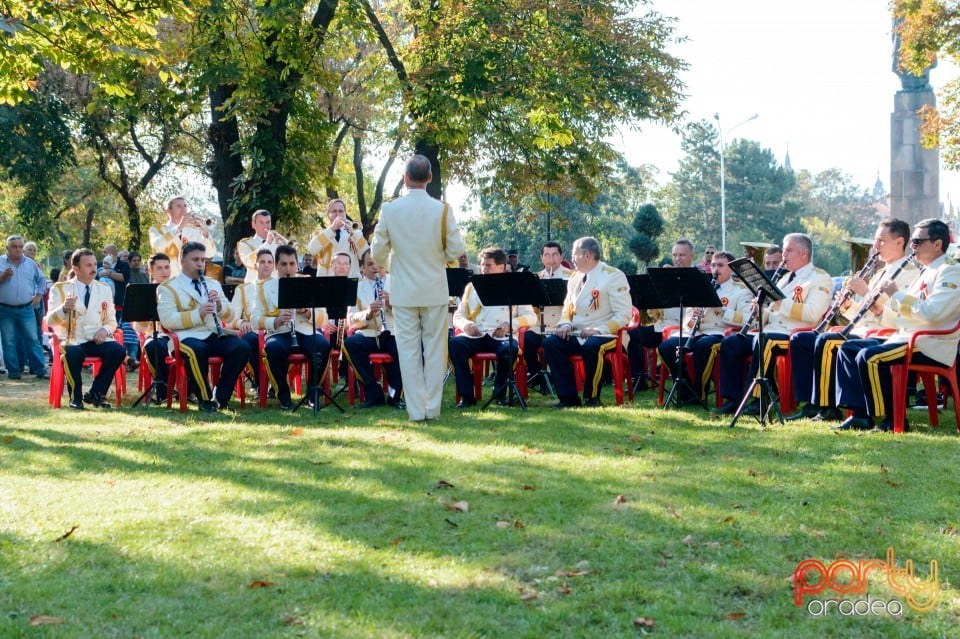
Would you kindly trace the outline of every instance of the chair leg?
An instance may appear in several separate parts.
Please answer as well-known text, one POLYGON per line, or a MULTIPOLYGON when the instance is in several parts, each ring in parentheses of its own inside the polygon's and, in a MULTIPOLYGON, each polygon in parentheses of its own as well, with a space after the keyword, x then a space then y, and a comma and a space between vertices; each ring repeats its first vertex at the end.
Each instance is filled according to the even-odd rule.
POLYGON ((907 371, 905 365, 900 364, 891 366, 892 385, 893 396, 892 400, 893 420, 893 429, 895 433, 900 433, 904 432, 906 408, 906 393, 907 371))

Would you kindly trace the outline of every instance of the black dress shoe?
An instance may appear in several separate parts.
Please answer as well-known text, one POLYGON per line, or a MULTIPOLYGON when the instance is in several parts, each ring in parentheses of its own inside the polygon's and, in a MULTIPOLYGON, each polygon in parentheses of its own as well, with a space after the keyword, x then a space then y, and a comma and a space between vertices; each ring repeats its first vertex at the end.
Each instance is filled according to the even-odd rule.
POLYGON ((787 421, 794 421, 802 419, 814 418, 819 412, 818 407, 808 403, 798 410, 783 418, 787 421))
POLYGON ((36 375, 36 379, 41 380, 50 380, 49 375, 45 372, 41 372, 43 373, 39 373, 36 375))
POLYGON ((406 410, 406 404, 402 399, 394 397, 390 397, 386 399, 386 404, 396 409, 402 410, 406 410))
POLYGON ((286 412, 290 412, 294 410, 294 405, 292 401, 285 402, 280 402, 280 410, 286 412))
POLYGON ((106 399, 104 395, 90 391, 83 395, 83 402, 99 408, 110 408, 110 404, 106 399))
MULTIPOLYGON (((871 432, 893 432, 894 428, 893 418, 889 416, 885 416, 878 426, 874 428, 871 432)), ((909 422, 905 417, 903 431, 907 433, 910 429, 909 422)))
POLYGON ((588 407, 601 407, 602 405, 599 397, 591 397, 583 401, 583 406, 588 407))
POLYGON ((69 408, 76 410, 85 410, 85 408, 82 401, 78 401, 72 400, 69 404, 69 408))
POLYGON ((560 397, 558 402, 555 405, 556 408, 573 408, 580 407, 582 404, 580 398, 577 396, 573 396, 569 397, 560 397))
POLYGON ((869 430, 873 427, 871 420, 867 417, 861 417, 851 416, 838 425, 832 428, 835 430, 869 430))
POLYGON ((734 413, 738 407, 739 403, 732 400, 728 400, 721 406, 712 410, 713 414, 729 415, 734 413))
POLYGON ((199 411, 207 413, 216 413, 220 409, 219 405, 216 401, 212 400, 200 400, 198 405, 199 411))
POLYGON ((821 408, 819 412, 811 420, 817 422, 832 421, 839 421, 844 418, 842 412, 836 408, 828 407, 830 408, 821 408))
POLYGON ((358 407, 365 409, 383 405, 387 402, 382 394, 381 395, 372 397, 361 403, 358 407))
POLYGON ((471 407, 476 405, 477 403, 476 399, 472 397, 462 397, 455 407, 458 409, 463 409, 471 407))

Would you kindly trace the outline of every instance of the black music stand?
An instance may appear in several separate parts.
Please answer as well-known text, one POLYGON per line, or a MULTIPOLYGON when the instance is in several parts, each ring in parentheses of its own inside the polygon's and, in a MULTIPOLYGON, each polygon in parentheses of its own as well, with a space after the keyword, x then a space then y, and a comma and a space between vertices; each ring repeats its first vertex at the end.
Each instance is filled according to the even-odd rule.
MULTIPOLYGON (((507 398, 510 405, 516 400, 524 411, 527 404, 520 394, 516 382, 514 367, 517 352, 513 347, 513 306, 524 304, 543 306, 548 300, 538 277, 533 272, 523 271, 515 273, 504 273, 474 276, 471 281, 483 305, 488 307, 501 306, 508 306, 508 335, 509 365, 507 373, 507 398)), ((485 409, 494 399, 493 393, 482 408, 485 409)))
MULTIPOLYGON (((630 292, 632 305, 639 310, 647 310, 660 308, 659 293, 655 287, 651 276, 647 273, 640 274, 626 275, 630 292)), ((635 376, 633 391, 636 393, 642 380, 647 377, 646 370, 641 371, 631 371, 635 376)))
POLYGON ((468 269, 458 268, 445 268, 448 290, 448 297, 462 297, 466 285, 472 276, 472 271, 468 269))
MULTIPOLYGON (((151 345, 154 352, 154 361, 160 361, 157 301, 156 292, 158 284, 154 283, 145 284, 128 284, 125 291, 123 318, 125 322, 152 322, 152 340, 151 345)), ((165 385, 167 380, 161 380, 155 375, 150 386, 134 403, 134 407, 143 402, 145 406, 150 404, 151 400, 158 406, 162 403, 158 391, 161 385, 165 385)))
POLYGON ((777 404, 778 397, 774 396, 770 381, 766 376, 766 363, 763 359, 764 355, 763 308, 767 301, 780 301, 786 297, 758 265, 748 258, 740 258, 729 263, 730 267, 754 295, 758 316, 758 351, 760 359, 755 377, 751 382, 729 426, 734 427, 751 397, 754 389, 759 387, 759 413, 756 418, 760 425, 765 425, 770 409, 774 411, 781 425, 785 422, 777 404))
MULTIPOLYGON (((302 277, 300 278, 280 278, 278 292, 278 308, 345 308, 357 302, 357 280, 345 277, 302 277)), ((304 396, 295 406, 293 410, 297 410, 308 400, 313 402, 313 413, 315 418, 318 414, 321 395, 341 412, 346 412, 335 401, 334 397, 324 391, 317 376, 326 371, 319 371, 319 355, 314 347, 310 352, 310 376, 308 392, 304 396)), ((315 313, 312 317, 312 334, 316 335, 316 318, 315 313)))
MULTIPOLYGON (((562 307, 566 298, 568 286, 568 280, 561 278, 549 278, 539 280, 547 298, 547 303, 541 306, 541 335, 546 337, 546 327, 543 315, 544 310, 549 307, 562 307)), ((556 397, 556 394, 552 379, 551 373, 544 367, 541 372, 547 384, 548 390, 551 396, 556 397)))
POLYGON ((685 308, 690 307, 712 308, 721 306, 720 300, 711 284, 711 277, 696 268, 654 268, 648 269, 648 273, 660 297, 660 308, 669 308, 680 307, 680 317, 676 363, 671 373, 673 384, 662 408, 667 408, 673 402, 678 408, 683 406, 683 400, 681 390, 685 388, 691 396, 695 395, 694 389, 682 373, 684 365, 683 360, 684 346, 683 321, 685 308))

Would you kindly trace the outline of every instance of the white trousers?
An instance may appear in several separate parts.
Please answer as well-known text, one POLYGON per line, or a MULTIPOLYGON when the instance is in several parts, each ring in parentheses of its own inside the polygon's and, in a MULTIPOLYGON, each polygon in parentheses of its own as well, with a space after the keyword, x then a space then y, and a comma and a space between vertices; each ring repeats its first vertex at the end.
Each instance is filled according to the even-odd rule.
POLYGON ((446 305, 423 307, 393 307, 396 339, 405 400, 410 419, 416 421, 440 416, 443 381, 447 366, 448 310, 446 305))

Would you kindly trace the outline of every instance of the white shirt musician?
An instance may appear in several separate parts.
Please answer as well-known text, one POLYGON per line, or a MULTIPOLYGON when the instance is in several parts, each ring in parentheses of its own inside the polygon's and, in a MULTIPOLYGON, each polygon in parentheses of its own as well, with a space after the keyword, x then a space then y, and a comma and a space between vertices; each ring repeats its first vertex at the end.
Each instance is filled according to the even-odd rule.
POLYGON ((354 369, 358 380, 364 389, 364 401, 359 407, 364 408, 385 404, 398 408, 407 408, 400 398, 403 387, 395 336, 392 331, 395 327, 392 308, 389 302, 390 280, 388 275, 381 277, 378 267, 369 250, 363 254, 361 272, 363 276, 358 283, 356 304, 348 310, 348 320, 354 332, 344 340, 342 351, 344 358, 354 369), (374 373, 374 368, 370 361, 370 354, 383 353, 390 355, 392 361, 384 365, 392 394, 386 397, 374 373))
POLYGON ((150 227, 149 232, 149 237, 152 250, 156 253, 165 253, 171 260, 171 275, 176 277, 180 272, 181 247, 188 242, 196 242, 203 245, 207 254, 212 258, 216 252, 216 246, 210 232, 209 220, 205 220, 189 213, 185 198, 179 196, 169 199, 165 212, 168 217, 168 223, 159 227, 150 227))
POLYGON ((287 375, 289 354, 294 351, 309 354, 308 377, 313 383, 326 369, 331 346, 320 330, 327 318, 324 308, 279 308, 279 294, 280 282, 286 278, 298 277, 298 262, 296 250, 292 246, 282 245, 276 251, 277 278, 266 279, 258 284, 258 292, 252 321, 255 327, 269 332, 264 349, 268 376, 276 392, 282 410, 292 410, 293 406, 287 375))
MULTIPOLYGON (((251 225, 254 231, 254 235, 240 240, 237 244, 237 248, 240 260, 246 270, 245 283, 256 283, 259 279, 257 267, 257 257, 260 250, 266 248, 273 254, 279 246, 288 243, 286 239, 272 228, 272 220, 270 212, 264 209, 259 209, 252 214, 251 225)), ((274 270, 271 277, 276 277, 276 271, 274 270)))
POLYGON ((180 256, 180 274, 158 286, 158 314, 162 327, 178 336, 187 374, 196 386, 200 397, 199 409, 204 412, 215 412, 227 406, 232 395, 236 381, 249 359, 250 350, 248 344, 223 327, 233 322, 233 311, 219 283, 203 275, 206 264, 204 244, 189 242, 183 246, 180 256), (217 386, 212 391, 207 378, 210 356, 219 356, 223 361, 217 386))
POLYGON ((60 340, 61 352, 54 357, 63 356, 65 364, 65 374, 71 397, 70 408, 80 410, 84 408, 83 402, 108 409, 109 405, 105 398, 114 375, 126 356, 124 347, 115 341, 114 334, 117 327, 112 291, 109 287, 95 279, 97 266, 96 256, 91 250, 83 248, 75 250, 71 259, 75 279, 56 283, 50 292, 46 322, 60 340), (82 393, 81 372, 83 361, 88 356, 101 358, 102 362, 87 394, 82 393))
MULTIPOLYGON (((453 316, 453 325, 460 333, 449 341, 449 356, 454 369, 457 391, 461 399, 456 408, 465 408, 476 404, 472 371, 470 367, 470 358, 480 352, 494 352, 497 356, 497 363, 493 394, 498 403, 506 403, 506 389, 508 373, 514 365, 518 352, 517 342, 510 333, 510 317, 511 309, 506 306, 487 306, 482 303, 472 283, 467 283, 463 296, 453 316)), ((489 248, 479 252, 480 271, 483 275, 504 273, 507 265, 507 256, 503 249, 489 248)), ((517 333, 520 328, 531 327, 537 323, 537 318, 530 304, 513 306, 513 328, 517 333)))

